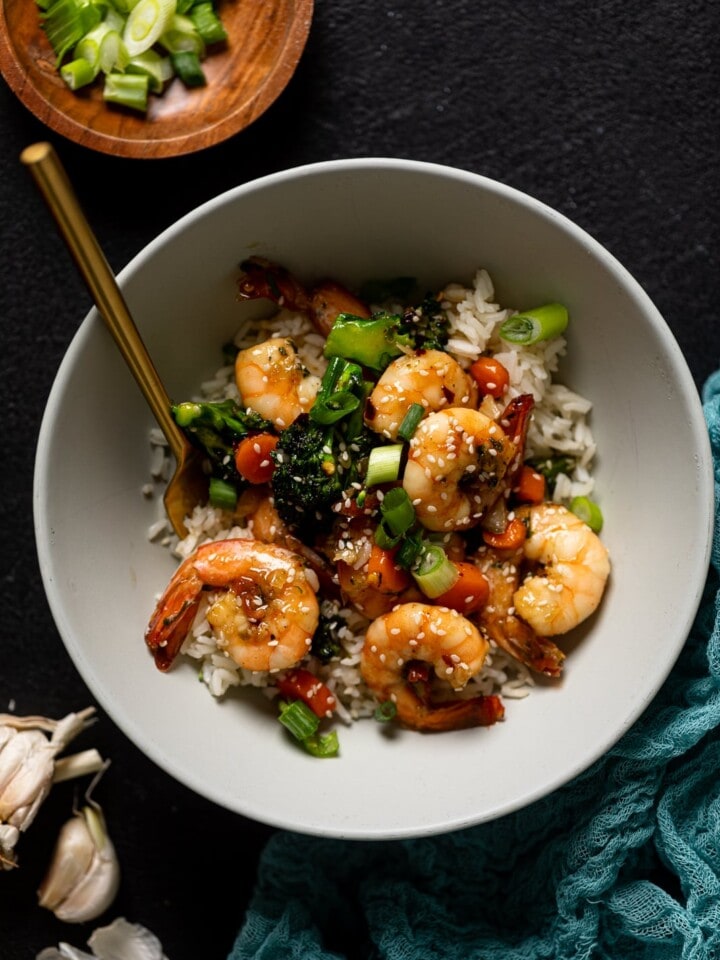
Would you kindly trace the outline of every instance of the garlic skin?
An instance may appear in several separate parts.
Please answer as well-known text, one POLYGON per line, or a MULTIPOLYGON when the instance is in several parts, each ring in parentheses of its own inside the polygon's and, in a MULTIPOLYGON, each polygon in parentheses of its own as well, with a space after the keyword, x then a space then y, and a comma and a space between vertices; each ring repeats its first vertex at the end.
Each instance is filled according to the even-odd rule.
POLYGON ((14 849, 20 834, 30 826, 52 786, 55 769, 55 758, 89 723, 94 712, 92 707, 78 713, 72 713, 58 721, 42 717, 18 717, 8 714, 0 714, 0 869, 9 869, 17 865, 14 849))
POLYGON ((52 911, 58 919, 70 923, 82 923, 96 918, 108 909, 117 894, 120 881, 120 869, 118 859, 99 807, 94 804, 85 807, 64 824, 59 834, 51 862, 38 892, 39 905, 52 911))

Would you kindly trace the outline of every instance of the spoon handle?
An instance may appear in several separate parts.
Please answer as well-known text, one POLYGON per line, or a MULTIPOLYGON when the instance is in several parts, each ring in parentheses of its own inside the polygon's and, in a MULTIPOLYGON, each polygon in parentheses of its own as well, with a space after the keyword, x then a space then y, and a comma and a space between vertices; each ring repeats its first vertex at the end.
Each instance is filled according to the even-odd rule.
POLYGON ((185 441, 172 416, 170 400, 134 323, 115 277, 85 217, 78 200, 53 146, 45 141, 29 145, 21 154, 20 159, 29 169, 54 218, 99 311, 147 401, 175 456, 179 460, 185 441))

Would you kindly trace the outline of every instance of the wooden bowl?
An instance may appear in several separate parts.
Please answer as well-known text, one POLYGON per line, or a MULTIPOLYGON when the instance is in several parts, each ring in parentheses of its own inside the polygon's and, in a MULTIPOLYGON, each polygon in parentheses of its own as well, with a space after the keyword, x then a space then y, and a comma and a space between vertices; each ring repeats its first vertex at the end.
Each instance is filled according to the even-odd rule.
POLYGON ((219 143, 248 126, 270 106, 290 81, 305 45, 312 20, 313 0, 265 0, 258 4, 220 0, 216 7, 229 37, 225 44, 212 47, 203 65, 208 85, 190 90, 175 78, 161 96, 151 95, 146 116, 103 102, 100 82, 74 92, 67 87, 56 68, 55 55, 40 24, 39 11, 34 0, 7 0, 0 4, 0 70, 9 86, 31 112, 55 132, 96 151, 125 157, 162 158, 194 152, 219 143))

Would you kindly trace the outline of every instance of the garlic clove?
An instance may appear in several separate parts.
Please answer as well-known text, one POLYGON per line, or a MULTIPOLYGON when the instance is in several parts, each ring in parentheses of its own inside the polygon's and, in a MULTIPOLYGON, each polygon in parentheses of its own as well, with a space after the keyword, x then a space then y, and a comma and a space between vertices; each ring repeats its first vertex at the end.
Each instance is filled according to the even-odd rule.
POLYGON ((121 916, 107 926, 96 929, 88 940, 88 944, 92 949, 97 960, 167 960, 159 940, 150 930, 138 924, 131 923, 121 916))
POLYGON ((0 821, 11 823, 22 831, 28 826, 51 787, 54 762, 54 750, 43 733, 32 730, 18 732, 6 742, 0 754, 0 821))
POLYGON ((40 906, 50 909, 58 919, 72 923, 82 923, 96 918, 108 908, 116 896, 120 880, 120 869, 115 849, 108 835, 102 814, 96 805, 88 805, 66 823, 59 834, 51 864, 38 891, 40 906))
POLYGON ((90 868, 96 847, 82 817, 74 816, 63 825, 58 836, 49 868, 38 891, 39 905, 53 911, 66 899, 90 868))

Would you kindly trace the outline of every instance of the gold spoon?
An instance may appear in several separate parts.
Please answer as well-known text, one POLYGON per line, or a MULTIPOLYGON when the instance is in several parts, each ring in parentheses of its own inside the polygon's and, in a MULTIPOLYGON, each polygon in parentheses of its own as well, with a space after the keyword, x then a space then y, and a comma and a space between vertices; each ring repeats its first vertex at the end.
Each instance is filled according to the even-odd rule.
POLYGON ((173 419, 170 400, 134 323, 115 277, 84 215, 72 187, 52 145, 46 141, 27 146, 19 158, 28 167, 48 206, 100 313, 138 384, 168 442, 176 461, 176 469, 166 489, 164 503, 168 518, 175 532, 181 537, 187 535, 184 520, 196 504, 207 500, 208 480, 202 469, 203 454, 190 443, 173 419))

